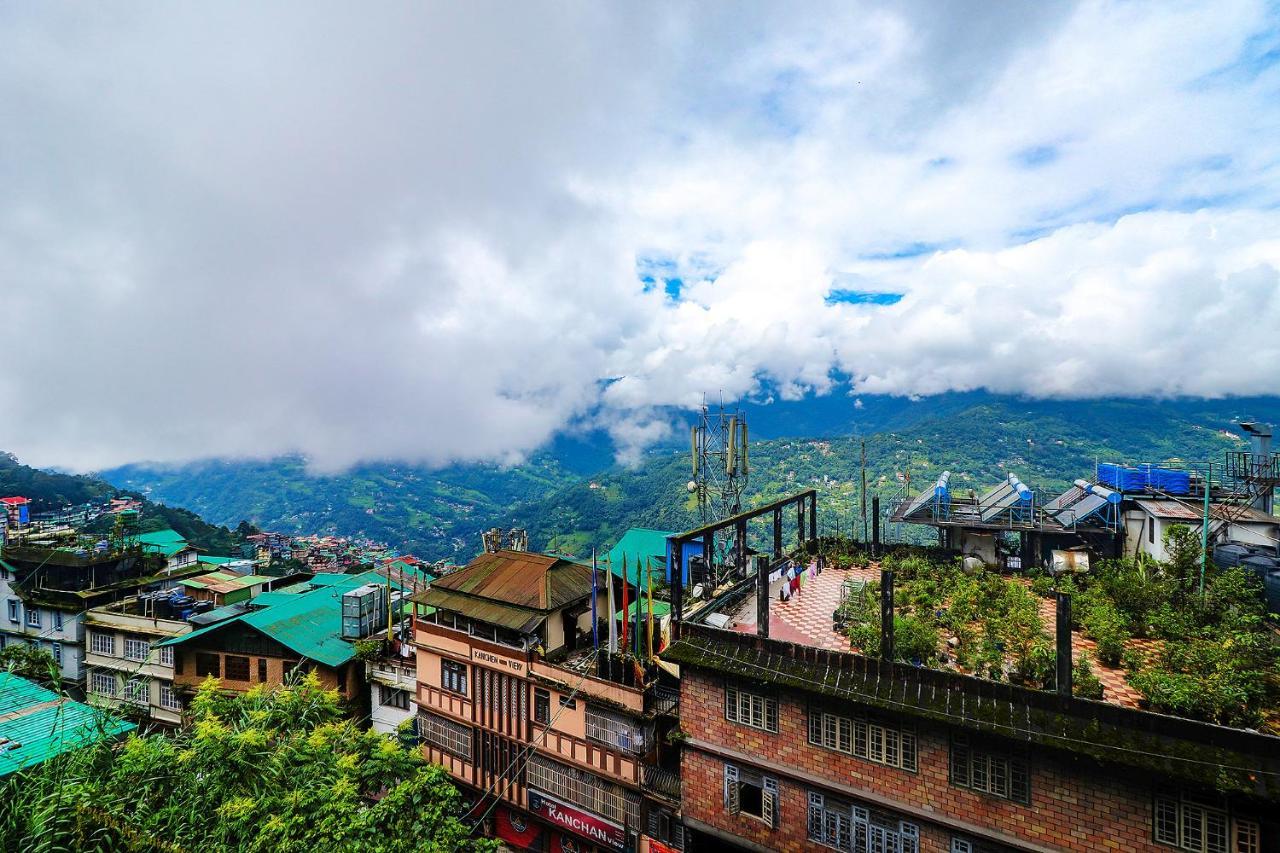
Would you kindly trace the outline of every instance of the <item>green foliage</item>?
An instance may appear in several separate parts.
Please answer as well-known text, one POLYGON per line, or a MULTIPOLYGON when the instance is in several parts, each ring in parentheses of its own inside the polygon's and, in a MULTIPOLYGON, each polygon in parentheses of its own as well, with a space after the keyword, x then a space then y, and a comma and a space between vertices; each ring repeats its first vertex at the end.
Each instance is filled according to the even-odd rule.
POLYGON ((384 644, 383 640, 379 638, 366 638, 354 642, 353 646, 356 658, 362 661, 372 660, 378 658, 383 652, 384 644))
POLYGON ((250 851, 329 851, 494 850, 494 842, 472 839, 460 818, 460 797, 443 768, 427 764, 417 751, 341 718, 336 692, 323 690, 313 674, 274 692, 260 687, 243 696, 223 696, 212 678, 201 687, 192 705, 193 727, 175 734, 132 735, 120 746, 104 743, 82 749, 0 781, 0 836, 9 850, 250 851))
POLYGON ((1100 661, 1112 667, 1119 666, 1124 650, 1124 644, 1129 638, 1125 620, 1111 600, 1103 595, 1099 595, 1091 603, 1082 616, 1082 622, 1085 634, 1097 643, 1097 654, 1100 661))
POLYGON ((60 668, 50 652, 27 643, 15 642, 0 650, 0 671, 5 671, 52 689, 58 687, 61 681, 60 668))
POLYGON ((1080 654, 1077 659, 1073 668, 1072 681, 1072 689, 1073 695, 1089 699, 1100 700, 1104 699, 1104 686, 1094 672, 1086 654, 1080 654))

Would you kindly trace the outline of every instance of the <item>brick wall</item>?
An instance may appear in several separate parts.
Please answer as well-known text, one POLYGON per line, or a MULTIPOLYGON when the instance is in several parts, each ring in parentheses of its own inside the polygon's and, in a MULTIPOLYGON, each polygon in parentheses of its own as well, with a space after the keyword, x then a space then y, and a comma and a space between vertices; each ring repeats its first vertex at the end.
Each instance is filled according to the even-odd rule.
POLYGON ((811 849, 806 839, 807 789, 804 785, 766 768, 769 762, 798 770, 801 776, 868 791, 937 818, 934 826, 922 817, 902 814, 921 828, 921 851, 949 851, 951 820, 963 821, 1042 847, 1066 849, 1164 851, 1172 849, 1152 842, 1152 780, 1135 778, 1135 771, 1108 770, 1088 760, 1044 755, 1043 749, 1030 755, 1030 805, 1025 805, 979 794, 949 783, 949 733, 946 728, 904 717, 900 723, 917 731, 918 771, 910 773, 808 744, 806 696, 779 694, 779 731, 776 735, 725 720, 723 678, 686 669, 682 674, 680 727, 694 739, 760 758, 759 768, 780 780, 780 822, 775 832, 751 817, 727 815, 723 801, 723 759, 687 746, 682 759, 684 814, 775 850, 811 849))

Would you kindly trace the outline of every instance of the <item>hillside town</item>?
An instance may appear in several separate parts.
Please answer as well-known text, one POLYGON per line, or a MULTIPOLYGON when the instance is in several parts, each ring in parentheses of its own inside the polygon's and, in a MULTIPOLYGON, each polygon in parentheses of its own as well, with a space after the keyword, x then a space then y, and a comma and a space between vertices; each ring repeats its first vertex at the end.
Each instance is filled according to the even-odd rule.
POLYGON ((687 532, 633 527, 609 549, 586 558, 532 551, 523 529, 486 531, 479 554, 464 566, 432 564, 369 542, 250 532, 238 554, 205 554, 172 529, 141 531, 140 507, 127 499, 37 516, 24 496, 6 496, 0 567, 0 648, 38 649, 57 665, 56 684, 0 672, 0 777, 22 773, 95 740, 122 744, 133 733, 188 727, 193 699, 202 689, 249 697, 315 678, 356 724, 414 749, 453 779, 467 825, 513 849, 658 852, 710 850, 974 851, 1092 849, 1260 852, 1280 845, 1280 689, 1275 668, 1280 607, 1280 524, 1272 504, 1280 467, 1267 424, 1245 423, 1250 448, 1202 463, 1101 462, 1063 494, 1041 495, 1013 473, 978 493, 943 472, 918 493, 871 507, 868 538, 837 537, 812 488, 767 502, 741 502, 749 469, 745 443, 726 442, 718 459, 730 480, 690 484, 710 510, 705 523, 687 532), (890 533, 905 524, 936 531, 936 546, 904 545, 890 533), (83 528, 102 515, 112 520, 105 536, 83 528))

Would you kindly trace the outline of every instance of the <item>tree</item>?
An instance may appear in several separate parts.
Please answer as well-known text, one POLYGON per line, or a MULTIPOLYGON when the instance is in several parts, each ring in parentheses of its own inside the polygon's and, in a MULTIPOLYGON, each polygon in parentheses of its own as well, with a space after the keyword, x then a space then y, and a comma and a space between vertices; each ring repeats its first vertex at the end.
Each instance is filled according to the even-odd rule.
POLYGON ((51 654, 47 651, 26 643, 15 643, 0 650, 0 671, 5 671, 52 689, 57 687, 61 682, 60 668, 51 654))
POLYGON ((215 678, 202 685, 192 704, 193 725, 177 733, 133 735, 122 743, 96 743, 0 782, 0 836, 5 850, 252 851, 327 851, 494 850, 494 842, 470 838, 470 826, 462 820, 461 797, 443 768, 426 763, 418 752, 341 717, 337 692, 324 690, 313 674, 272 691, 262 686, 242 696, 223 695, 215 678))

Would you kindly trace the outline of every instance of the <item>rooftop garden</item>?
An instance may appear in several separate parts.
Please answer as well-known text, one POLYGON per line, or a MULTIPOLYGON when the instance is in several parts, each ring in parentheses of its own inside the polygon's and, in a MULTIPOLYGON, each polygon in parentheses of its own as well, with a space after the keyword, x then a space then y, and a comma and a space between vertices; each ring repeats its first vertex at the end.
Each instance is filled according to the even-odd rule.
MULTIPOLYGON (((894 647, 898 660, 1046 690, 1055 689, 1055 658, 1051 603, 1056 591, 1071 593, 1073 626, 1079 633, 1073 677, 1074 695, 1116 701, 1110 693, 1118 683, 1137 694, 1139 705, 1159 712, 1237 727, 1256 728, 1280 735, 1280 642, 1267 620, 1261 586, 1255 576, 1239 568, 1219 570, 1209 562, 1201 593, 1199 541, 1191 531, 1175 526, 1166 537, 1170 559, 1163 563, 1129 560, 1101 561, 1091 573, 1051 576, 1039 569, 1022 577, 1003 576, 976 563, 924 549, 899 549, 885 556, 880 567, 895 570, 894 647), (1114 687, 1103 687, 1100 671, 1114 687)), ((849 578, 832 621, 858 651, 875 656, 881 654, 880 590, 878 581, 864 582, 849 578)), ((829 565, 843 569, 868 562, 846 544, 823 542, 829 565)))

